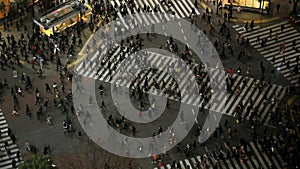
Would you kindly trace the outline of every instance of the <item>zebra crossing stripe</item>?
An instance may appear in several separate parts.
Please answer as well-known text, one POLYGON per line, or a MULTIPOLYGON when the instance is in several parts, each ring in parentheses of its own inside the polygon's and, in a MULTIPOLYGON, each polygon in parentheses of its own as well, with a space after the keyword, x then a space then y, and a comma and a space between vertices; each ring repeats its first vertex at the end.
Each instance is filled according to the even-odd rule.
POLYGON ((243 161, 247 167, 246 168, 254 169, 256 167, 253 167, 253 166, 250 159, 249 158, 248 156, 247 159, 243 161))
MULTIPOLYGON (((184 0, 183 1, 183 3, 189 3, 185 5, 189 7, 191 7, 195 9, 197 15, 200 15, 199 9, 198 11, 197 9, 193 3, 192 4, 191 0, 186 1, 184 0)), ((204 8, 203 11, 205 11, 204 8)), ((191 12, 191 9, 190 10, 191 12)))
POLYGON ((232 27, 235 29, 241 26, 239 25, 233 25, 232 27))
POLYGON ((267 46, 263 47, 261 46, 260 42, 258 43, 256 42, 257 40, 255 39, 255 42, 252 42, 249 43, 255 48, 262 54, 265 56, 265 55, 270 53, 271 52, 275 52, 276 50, 279 54, 280 53, 279 50, 281 43, 284 42, 286 43, 286 47, 287 47, 292 44, 290 43, 294 40, 292 39, 299 40, 299 38, 298 37, 294 38, 295 36, 294 34, 297 32, 293 32, 293 34, 283 36, 278 38, 278 40, 272 38, 267 41, 267 46))
POLYGON ((230 169, 235 169, 232 165, 230 161, 231 160, 226 159, 225 162, 227 163, 224 163, 228 166, 226 167, 230 169))
MULTIPOLYGON (((236 95, 236 93, 231 93, 227 100, 226 105, 224 109, 226 111, 224 111, 226 114, 229 113, 228 110, 231 106, 235 99, 234 95, 236 95)), ((235 79, 233 86, 232 84, 233 91, 236 91, 236 87, 240 84, 240 82, 242 79, 242 77, 234 74, 233 78, 235 79)))
POLYGON ((278 23, 266 27, 260 28, 246 32, 241 32, 242 28, 234 25, 234 29, 238 32, 241 33, 244 37, 249 39, 250 44, 255 48, 269 61, 273 61, 273 57, 275 60, 275 62, 272 62, 273 66, 277 68, 283 75, 285 77, 293 84, 297 86, 299 85, 300 74, 292 75, 294 67, 299 64, 295 62, 300 55, 294 48, 297 48, 299 51, 300 46, 298 42, 295 47, 293 47, 292 43, 294 40, 297 42, 300 40, 300 34, 291 24, 286 21, 278 23), (257 43, 257 36, 259 35, 261 39, 268 37, 269 39, 266 46, 264 47, 261 46, 261 42, 257 43), (285 41, 285 51, 281 54, 279 50, 280 46, 285 41), (281 32, 281 25, 285 26, 283 32, 281 32), (272 36, 270 39, 270 33, 269 29, 272 29, 272 36), (278 35, 278 40, 275 39, 276 32, 278 35), (289 67, 285 64, 289 61, 289 67), (285 62, 282 61, 285 59, 285 62))
MULTIPOLYGON (((241 100, 246 106, 249 101, 250 96, 254 102, 255 106, 259 105, 263 101, 262 99, 264 95, 270 96, 275 89, 278 91, 274 92, 278 95, 285 96, 281 86, 277 88, 272 84, 271 92, 264 91, 261 93, 258 92, 258 89, 253 87, 254 83, 254 78, 248 78, 247 86, 244 86, 243 81, 243 77, 233 73, 234 82, 232 87, 234 90, 239 86, 241 86, 241 93, 237 94, 229 94, 228 100, 220 100, 220 104, 209 105, 211 104, 209 103, 205 105, 205 109, 211 108, 211 110, 217 110, 219 113, 224 107, 224 111, 229 115, 233 115, 234 109, 241 100)), ((157 65, 158 68, 163 62, 163 65, 173 62, 177 64, 178 59, 173 58, 169 56, 166 56, 148 51, 148 56, 147 57, 151 65, 157 65)), ((79 72, 89 71, 84 73, 94 78, 103 81, 109 82, 108 76, 108 71, 105 67, 107 66, 102 67, 99 72, 99 78, 96 74, 96 71, 85 67, 84 71, 81 64, 77 69, 78 73, 79 72)), ((181 101, 184 103, 194 105, 200 107, 203 102, 200 96, 195 95, 187 96, 185 94, 181 101)), ((112 65, 116 65, 123 64, 118 61, 120 58, 122 52, 126 50, 125 47, 123 50, 119 45, 107 60, 107 61, 111 61, 112 65)), ((193 74, 184 75, 181 71, 178 76, 180 80, 179 86, 184 89, 182 92, 185 93, 189 91, 186 88, 188 84, 188 80, 193 74)), ((162 72, 158 77, 158 83, 161 84, 164 79, 168 86, 172 80, 172 76, 166 72, 162 72)), ((148 81, 150 85, 153 81, 153 77, 157 75, 153 72, 148 70, 145 74, 142 74, 142 79, 148 77, 149 81, 148 81)), ((264 111, 262 115, 263 119, 271 112, 272 107, 267 105, 268 106, 260 106, 260 111, 264 111)), ((136 62, 130 62, 131 64, 126 67, 125 71, 133 68, 136 62)), ((125 83, 126 80, 122 80, 120 84, 129 87, 130 83, 125 83)), ((90 58, 94 62, 93 65, 95 65, 95 61, 98 53, 96 52, 94 56, 90 58)), ((226 94, 221 92, 215 100, 219 100, 218 97, 221 98, 226 94)), ((213 78, 217 78, 218 74, 216 70, 213 74, 213 78)), ((130 54, 126 53, 125 57, 132 57, 130 54)), ((250 114, 245 117, 249 119, 250 114)), ((172 88, 176 87, 173 83, 172 88)), ((162 67, 163 70, 167 67, 162 67)), ((280 96, 279 101, 282 100, 280 96)), ((259 80, 256 81, 259 82, 259 80)))
POLYGON ((234 102, 233 106, 231 106, 231 108, 228 114, 233 115, 231 114, 235 111, 234 110, 241 101, 243 100, 245 95, 246 95, 249 90, 246 89, 248 89, 247 86, 251 86, 251 85, 253 81, 252 77, 249 81, 248 79, 248 82, 246 86, 243 84, 243 86, 241 90, 242 90, 241 93, 237 94, 238 96, 237 100, 234 102))
MULTIPOLYGON (((264 110, 261 117, 262 121, 266 118, 267 114, 271 113, 268 111, 272 111, 272 107, 275 105, 269 104, 268 103, 264 110)), ((273 96, 274 94, 276 100, 278 96, 280 93, 281 91, 282 93, 282 88, 281 86, 277 86, 277 89, 273 92, 275 93, 273 93, 269 96, 270 98, 272 94, 273 96)), ((277 100, 275 102, 275 104, 277 104, 277 100)))
POLYGON ((259 165, 256 159, 254 158, 256 157, 251 156, 250 159, 252 163, 253 161, 253 166, 254 164, 255 168, 259 168, 259 165))
POLYGON ((261 151, 262 149, 262 151, 259 152, 263 155, 262 156, 266 162, 268 166, 271 166, 272 164, 269 159, 265 152, 263 151, 261 146, 260 144, 256 144, 261 151))
MULTIPOLYGON (((171 9, 177 12, 175 12, 175 17, 178 18, 183 17, 181 18, 187 17, 189 16, 191 12, 191 8, 194 8, 196 12, 197 15, 201 13, 194 7, 193 3, 189 0, 187 1, 173 1, 172 6, 175 9, 171 9)), ((150 6, 152 11, 157 4, 159 7, 159 11, 164 13, 168 13, 168 9, 167 9, 166 5, 161 5, 159 1, 157 0, 152 1, 150 0, 142 1, 138 0, 134 3, 138 4, 139 7, 143 8, 144 5, 150 6)), ((146 26, 150 24, 150 22, 154 23, 153 19, 154 18, 156 21, 157 23, 159 20, 158 16, 162 17, 166 17, 166 18, 168 21, 172 19, 164 15, 158 14, 157 15, 153 12, 150 12, 153 14, 153 18, 151 16, 151 18, 147 18, 146 16, 141 15, 138 20, 142 23, 146 22, 146 26)), ((126 23, 122 19, 122 17, 120 11, 118 11, 118 15, 121 20, 122 24, 126 23)), ((119 0, 115 0, 119 7, 121 3, 120 4, 119 0)), ((114 7, 115 7, 115 5, 113 1, 111 2, 114 7)), ((126 7, 129 12, 130 10, 126 4, 126 7)), ((136 9, 133 10, 137 13, 136 9)), ((129 14, 131 15, 130 11, 129 14)), ((126 28, 128 29, 127 25, 126 28)))
POLYGON ((259 162, 263 168, 268 168, 265 163, 257 149, 253 142, 251 142, 249 143, 251 148, 254 152, 255 153, 255 157, 258 158, 259 162))
POLYGON ((269 52, 263 56, 266 58, 272 58, 272 56, 277 55, 280 59, 280 56, 286 55, 285 56, 295 52, 296 51, 291 50, 294 48, 290 47, 286 48, 286 52, 283 52, 283 54, 280 54, 279 47, 279 43, 277 48, 276 46, 275 50, 274 48, 270 50, 268 50, 269 52))
POLYGON ((267 105, 267 108, 269 105, 269 109, 267 111, 271 110, 270 109, 271 104, 267 104, 270 103, 272 98, 270 98, 274 95, 276 95, 276 92, 278 88, 277 85, 273 85, 270 91, 267 92, 266 99, 268 100, 265 100, 266 105, 265 103, 264 105, 264 101, 261 105, 260 103, 259 110, 261 112, 260 115, 260 119, 263 120, 266 114, 265 112, 264 114, 264 109, 267 105))
POLYGON ((273 24, 269 26, 261 28, 259 28, 255 30, 246 32, 247 33, 240 32, 243 33, 244 36, 247 36, 251 34, 257 34, 257 33, 267 30, 268 32, 270 28, 273 28, 278 27, 282 25, 285 25, 289 22, 285 21, 284 22, 276 23, 278 24, 273 24))
POLYGON ((178 162, 180 163, 181 169, 185 169, 185 167, 182 161, 178 162))
MULTIPOLYGON (((244 27, 240 27, 240 28, 235 29, 240 32, 238 33, 242 33, 240 34, 247 32, 244 27)), ((260 26, 257 26, 253 27, 253 30, 256 30, 260 28, 260 26)))
MULTIPOLYGON (((280 92, 281 93, 278 99, 280 102, 282 100, 285 95, 286 88, 282 88, 280 92)), ((270 115, 269 115, 264 123, 266 126, 268 124, 271 118, 270 115)), ((276 107, 277 106, 273 107, 274 112, 276 108, 276 107)))
POLYGON ((236 158, 232 158, 230 161, 232 166, 236 169, 239 169, 240 168, 236 160, 234 159, 236 158))
MULTIPOLYGON (((278 33, 278 38, 281 37, 285 37, 284 35, 286 34, 291 35, 289 34, 294 33, 296 32, 292 27, 288 27, 282 32, 281 33, 281 28, 277 27, 272 29, 272 33, 270 37, 270 31, 268 30, 264 31, 259 34, 260 35, 260 39, 267 38, 269 39, 268 43, 272 43, 276 42, 275 38, 275 34, 278 33)), ((252 34, 250 34, 251 33, 253 32, 251 31, 248 36, 246 34, 245 37, 251 39, 251 41, 249 40, 251 42, 253 42, 257 40, 256 38, 257 38, 258 33, 252 34)), ((256 43, 255 45, 257 45, 256 43)))
MULTIPOLYGON (((161 17, 163 17, 159 14, 161 13, 153 13, 153 17, 154 17, 157 23, 159 22, 161 17)), ((152 9, 153 10, 154 9, 156 5, 153 0, 147 0, 148 3, 152 9)), ((162 9, 157 10, 159 11, 162 9)))
POLYGON ((187 158, 186 160, 185 158, 185 162, 187 166, 188 167, 192 168, 192 166, 187 158))
POLYGON ((275 167, 278 169, 281 169, 282 168, 277 161, 277 159, 273 156, 271 157, 275 167))
MULTIPOLYGON (((178 13, 181 18, 184 18, 185 16, 181 9, 180 10, 179 4, 178 6, 176 2, 180 2, 178 1, 173 1, 172 4, 174 8, 174 9, 176 12, 177 13, 178 13)), ((187 12, 185 11, 184 11, 185 13, 187 12)))
POLYGON ((269 105, 267 104, 271 101, 267 100, 271 97, 272 92, 276 89, 276 85, 271 85, 271 90, 269 86, 267 90, 266 89, 263 95, 263 99, 261 100, 260 101, 258 105, 259 105, 258 110, 260 112, 259 116, 261 121, 262 119, 262 112, 265 105, 269 105))
POLYGON ((194 159, 196 158, 191 158, 191 160, 194 166, 198 165, 197 164, 196 160, 194 159))
MULTIPOLYGON (((127 24, 126 24, 124 19, 121 14, 119 10, 117 13, 118 17, 118 19, 122 24, 122 26, 123 24, 125 28, 128 29, 129 28, 127 24)), ((115 8, 116 8, 114 2, 115 1, 111 1, 112 6, 115 8)), ((117 3, 118 7, 120 7, 119 1, 116 0, 115 2, 117 3)))

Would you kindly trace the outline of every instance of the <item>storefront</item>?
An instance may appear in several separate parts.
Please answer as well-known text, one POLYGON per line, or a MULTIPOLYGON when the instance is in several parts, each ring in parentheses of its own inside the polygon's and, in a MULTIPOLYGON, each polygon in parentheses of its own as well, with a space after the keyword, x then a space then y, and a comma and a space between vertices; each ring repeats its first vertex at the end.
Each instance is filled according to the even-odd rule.
POLYGON ((243 11, 243 7, 245 9, 252 10, 250 9, 259 11, 262 10, 267 10, 270 4, 270 0, 225 0, 225 6, 229 6, 231 2, 232 4, 232 5, 237 7, 239 6, 243 11))
POLYGON ((10 1, 8 0, 0 0, 0 19, 2 19, 7 16, 8 16, 8 13, 10 9, 10 1))
POLYGON ((76 24, 81 20, 83 22, 88 22, 88 17, 91 13, 92 9, 88 4, 82 4, 81 2, 77 1, 68 1, 68 2, 61 4, 60 5, 50 9, 39 17, 35 18, 34 21, 40 28, 40 30, 49 36, 54 34, 55 33, 59 33, 70 27, 74 26, 76 24))

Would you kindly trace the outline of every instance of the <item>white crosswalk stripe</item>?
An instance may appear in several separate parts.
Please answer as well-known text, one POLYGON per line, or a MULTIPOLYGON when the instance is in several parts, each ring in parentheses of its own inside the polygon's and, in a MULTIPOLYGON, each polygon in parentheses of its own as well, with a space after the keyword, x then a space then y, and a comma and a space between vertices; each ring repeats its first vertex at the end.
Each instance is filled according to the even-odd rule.
POLYGON ((0 168, 3 169, 8 169, 13 168, 12 165, 12 160, 13 158, 16 162, 17 167, 21 162, 22 160, 22 156, 20 159, 21 160, 19 163, 17 157, 17 153, 19 150, 17 144, 13 142, 11 138, 8 133, 8 125, 6 120, 2 111, 0 111, 0 135, 1 133, 0 140, 0 168), (7 142, 7 146, 5 149, 5 145, 7 142))
MULTIPOLYGON (((243 103, 243 110, 245 119, 249 119, 252 113, 246 111, 247 106, 252 99, 254 107, 258 107, 258 119, 265 124, 269 123, 271 119, 271 114, 283 98, 285 94, 285 87, 276 84, 268 85, 267 83, 247 77, 243 77, 233 73, 233 83, 232 88, 234 92, 240 87, 240 93, 235 92, 227 93, 225 92, 217 94, 217 99, 218 103, 212 104, 209 102, 203 108, 223 113, 231 116, 235 116, 236 109, 239 103, 243 103), (264 86, 261 91, 259 87, 259 84, 264 86), (274 96, 274 105, 271 101, 274 96), (227 95, 227 100, 222 99, 227 95)), ((123 68, 125 73, 135 69, 137 58, 125 52, 127 49, 125 46, 122 50, 119 46, 114 49, 114 53, 108 58, 104 65, 98 68, 98 76, 96 73, 96 68, 91 68, 87 66, 83 67, 81 62, 76 68, 78 73, 86 77, 112 83, 109 75, 114 73, 108 69, 108 65, 119 67, 123 68), (125 53, 126 63, 129 59, 129 65, 124 68, 125 62, 122 63, 121 57, 123 52, 125 53)), ((193 75, 191 71, 189 73, 181 72, 175 74, 178 79, 178 86, 184 90, 181 91, 182 95, 181 102, 183 103, 200 107, 203 103, 203 97, 192 93, 194 93, 189 86, 190 80, 193 75)), ((176 89, 176 84, 173 79, 173 76, 167 71, 160 71, 154 72, 149 69, 141 75, 142 83, 147 77, 148 81, 148 84, 152 84, 155 76, 159 85, 165 82, 166 86, 170 85, 172 89, 176 89)), ((171 63, 178 63, 178 59, 172 57, 148 51, 146 57, 151 66, 149 67, 161 67, 161 70, 167 70, 167 66, 171 63)), ((132 83, 124 78, 120 80, 120 84, 129 88, 132 83)), ((165 96, 173 100, 180 100, 176 95, 167 95, 165 96)), ((88 60, 94 62, 99 58, 97 53, 88 60)), ((152 86, 148 92, 157 95, 155 88, 152 86)), ((219 72, 215 71, 212 75, 213 79, 217 78, 219 72)), ((84 65, 88 65, 91 63, 87 63, 84 65)), ((211 85, 209 82, 207 86, 211 85)))
MULTIPOLYGON (((222 158, 219 157, 221 157, 219 152, 213 153, 204 154, 200 156, 193 157, 188 159, 181 160, 175 163, 175 168, 182 169, 188 169, 186 168, 195 169, 213 168, 228 169, 258 169, 260 166, 265 169, 271 168, 269 167, 273 165, 276 169, 278 169, 283 168, 284 162, 283 160, 282 162, 281 156, 277 153, 273 154, 273 156, 268 155, 260 149, 261 145, 257 143, 250 142, 248 145, 248 149, 246 153, 246 157, 243 159, 239 158, 238 160, 234 155, 222 158), (211 163, 210 167, 204 165, 208 163, 210 163, 205 160, 208 159, 213 160, 213 163, 211 163)), ((155 167, 154 169, 172 168, 172 164, 165 164, 164 166, 160 167, 155 167)), ((228 151, 233 152, 235 147, 234 146, 228 151)))
MULTIPOLYGON (((194 9, 195 9, 196 16, 200 14, 199 10, 196 8, 191 0, 182 0, 174 1, 170 4, 170 8, 167 4, 162 4, 160 0, 134 0, 135 8, 133 8, 134 11, 137 16, 139 24, 148 25, 152 23, 157 23, 159 22, 161 18, 165 18, 168 21, 172 19, 171 17, 164 17, 166 16, 161 14, 164 13, 169 13, 172 11, 176 12, 175 13, 174 17, 177 18, 185 18, 190 16, 193 8, 194 9), (140 11, 143 11, 144 7, 145 6, 150 6, 151 12, 154 16, 150 18, 147 18, 147 16, 139 14, 138 8, 140 7, 140 11), (159 6, 158 11, 161 13, 157 13, 153 12, 153 11, 156 6, 159 6)), ((128 28, 128 26, 125 22, 123 18, 119 7, 123 4, 127 4, 122 0, 115 0, 110 2, 115 9, 116 5, 117 5, 118 12, 117 13, 118 17, 123 25, 127 28, 128 28)), ((132 15, 130 8, 126 5, 126 9, 127 9, 129 15, 132 15)))
POLYGON ((266 59, 272 63, 274 67, 282 73, 290 82, 296 86, 300 86, 300 70, 299 72, 300 66, 300 33, 287 21, 281 22, 264 27, 259 26, 255 26, 253 30, 249 29, 247 32, 244 28, 244 25, 234 25, 233 28, 246 39, 249 39, 249 43, 263 55, 266 59), (263 38, 268 38, 265 46, 260 45, 263 38), (280 51, 281 46, 283 46, 284 52, 280 51), (292 44, 294 40, 295 44, 292 44), (281 28, 283 24, 283 29, 281 28))

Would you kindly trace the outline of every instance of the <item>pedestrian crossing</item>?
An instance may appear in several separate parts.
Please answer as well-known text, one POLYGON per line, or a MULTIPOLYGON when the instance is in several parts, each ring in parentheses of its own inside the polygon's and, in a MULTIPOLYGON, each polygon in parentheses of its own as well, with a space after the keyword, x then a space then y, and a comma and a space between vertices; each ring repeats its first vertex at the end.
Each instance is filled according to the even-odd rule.
POLYGON ((198 15, 200 14, 199 10, 195 7, 193 2, 190 0, 167 1, 163 0, 133 0, 133 5, 130 0, 126 2, 123 0, 114 0, 110 1, 112 6, 116 11, 119 20, 126 29, 130 28, 131 24, 135 24, 144 25, 144 26, 153 24, 158 23, 162 21, 167 21, 175 19, 182 18, 190 17, 194 15, 198 15), (128 21, 125 21, 123 17, 125 16, 124 13, 131 16, 135 14, 137 18, 133 22, 135 23, 128 23, 128 21), (142 12, 146 12, 154 15, 143 15, 142 12), (164 14, 168 13, 168 15, 164 14))
POLYGON ((299 69, 300 65, 300 33, 287 21, 277 23, 265 27, 255 26, 252 31, 249 27, 247 32, 243 25, 234 25, 233 28, 246 39, 248 38, 251 45, 261 53, 266 59, 272 63, 274 67, 284 75, 290 82, 296 86, 299 86, 300 78, 300 73, 299 69), (267 38, 266 45, 263 46, 261 43, 264 38, 267 38))
POLYGON ((262 149, 262 144, 251 142, 247 145, 247 149, 237 146, 228 147, 225 142, 224 144, 225 150, 221 150, 213 152, 208 151, 207 150, 205 154, 190 158, 186 159, 170 164, 166 164, 160 167, 156 167, 153 169, 174 169, 172 168, 181 169, 210 169, 214 168, 223 169, 258 169, 261 167, 264 169, 270 169, 274 166, 274 169, 282 169, 285 164, 279 153, 275 152, 271 154, 268 153, 262 149))
MULTIPOLYGON (((272 113, 285 95, 285 87, 275 84, 269 84, 265 82, 248 77, 244 77, 237 74, 232 74, 232 83, 231 92, 222 92, 217 95, 218 102, 211 103, 209 102, 204 102, 203 95, 198 95, 192 94, 190 80, 194 73, 187 71, 180 71, 176 72, 176 67, 180 63, 176 57, 164 55, 149 51, 144 51, 147 59, 147 61, 142 61, 137 57, 129 53, 127 47, 116 46, 113 49, 113 53, 105 58, 99 58, 97 51, 92 57, 88 59, 88 63, 81 63, 77 65, 75 69, 78 74, 89 78, 111 83, 113 84, 117 81, 112 82, 112 77, 116 68, 119 67, 123 68, 121 77, 118 82, 122 86, 126 86, 127 88, 131 88, 137 85, 131 81, 128 81, 127 75, 131 72, 138 72, 134 69, 138 64, 150 62, 147 67, 161 67, 161 70, 168 70, 168 72, 149 69, 140 75, 141 79, 140 81, 144 82, 146 78, 149 84, 153 84, 155 80, 159 86, 170 86, 170 91, 176 91, 178 88, 183 89, 182 94, 183 98, 173 93, 171 95, 166 88, 162 89, 165 92, 158 93, 155 86, 151 86, 147 92, 154 95, 161 95, 173 100, 180 101, 183 103, 219 112, 232 116, 236 116, 237 114, 236 108, 242 103, 243 107, 241 111, 245 120, 249 120, 254 110, 247 112, 247 106, 251 103, 257 112, 255 118, 265 124, 268 124, 271 120, 271 115, 272 113), (170 70, 170 63, 175 63, 173 69, 170 70), (173 77, 177 77, 179 82, 176 83, 173 77), (98 67, 100 60, 104 62, 98 67), (225 94, 227 96, 227 100, 223 99, 225 94), (126 62, 124 60, 126 57, 126 62)), ((208 76, 202 80, 201 84, 198 84, 199 88, 209 90, 212 85, 208 76)), ((218 71, 213 71, 212 75, 213 79, 218 79, 218 71)), ((188 67, 192 69, 202 65, 194 64, 188 67)))
POLYGON ((8 125, 6 120, 2 111, 0 109, 0 129, 1 133, 0 140, 0 168, 3 169, 9 169, 13 168, 12 164, 12 160, 13 158, 16 162, 16 166, 17 166, 21 163, 22 159, 22 157, 20 157, 21 162, 18 162, 17 153, 19 150, 17 144, 13 142, 8 132, 8 125), (5 141, 7 144, 7 146, 5 146, 5 141))

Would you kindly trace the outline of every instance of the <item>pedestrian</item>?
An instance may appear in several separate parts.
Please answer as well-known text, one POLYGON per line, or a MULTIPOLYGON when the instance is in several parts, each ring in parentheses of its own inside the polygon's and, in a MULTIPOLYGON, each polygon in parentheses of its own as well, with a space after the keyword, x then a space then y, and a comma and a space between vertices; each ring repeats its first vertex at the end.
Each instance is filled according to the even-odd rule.
POLYGON ((254 28, 254 21, 253 19, 250 23, 250 29, 253 30, 254 28))
POLYGON ((260 41, 260 35, 257 35, 256 42, 257 43, 261 42, 260 41))
POLYGON ((11 163, 13 169, 16 169, 17 168, 15 159, 13 157, 11 163))
POLYGON ((240 13, 241 12, 241 8, 240 4, 237 8, 237 12, 240 13))
POLYGON ((11 136, 10 136, 13 143, 14 145, 16 141, 16 138, 14 134, 12 132, 11 136))
POLYGON ((279 36, 277 32, 275 34, 275 41, 278 42, 279 36))
MULTIPOLYGON (((34 68, 35 64, 35 60, 33 59, 32 58, 31 63, 32 69, 35 70, 35 66, 34 68)), ((34 56, 34 58, 35 58, 35 57, 34 56)))
POLYGON ((61 86, 61 90, 64 94, 65 92, 65 87, 63 83, 61 86))
POLYGON ((48 146, 46 144, 43 149, 43 154, 45 155, 49 154, 48 146))
POLYGON ((250 75, 251 67, 249 64, 247 67, 246 73, 248 77, 250 75))
POLYGON ((281 28, 281 33, 284 31, 285 27, 282 23, 281 28))
POLYGON ((136 132, 136 127, 134 126, 133 125, 131 131, 132 129, 132 134, 135 138, 136 132))
POLYGON ((295 49, 296 44, 296 40, 294 39, 293 38, 292 45, 293 49, 295 49))
POLYGON ((278 15, 280 9, 280 5, 279 2, 276 6, 276 9, 278 15))
POLYGON ((30 115, 31 113, 30 114, 30 109, 28 104, 26 104, 25 107, 25 111, 26 115, 30 115))
POLYGON ((92 105, 93 103, 93 96, 91 94, 89 97, 89 103, 87 104, 92 105))
POLYGON ((101 97, 102 96, 104 92, 104 88, 102 84, 100 84, 100 86, 98 88, 100 92, 101 97))
POLYGON ((47 83, 45 83, 45 89, 47 93, 50 93, 51 91, 50 85, 47 83))
POLYGON ((14 107, 14 108, 12 112, 12 115, 18 115, 18 113, 15 106, 14 107))
POLYGON ((20 155, 20 151, 17 151, 16 156, 16 157, 18 160, 19 163, 21 160, 20 155))
POLYGON ((244 26, 245 31, 249 32, 248 31, 248 20, 244 26))
POLYGON ((47 121, 46 121, 48 125, 51 125, 52 123, 52 118, 49 113, 47 116, 47 121))
POLYGON ((102 100, 101 107, 101 109, 105 110, 106 108, 104 100, 102 100))
POLYGON ((238 75, 241 75, 241 67, 239 66, 237 70, 238 75))

